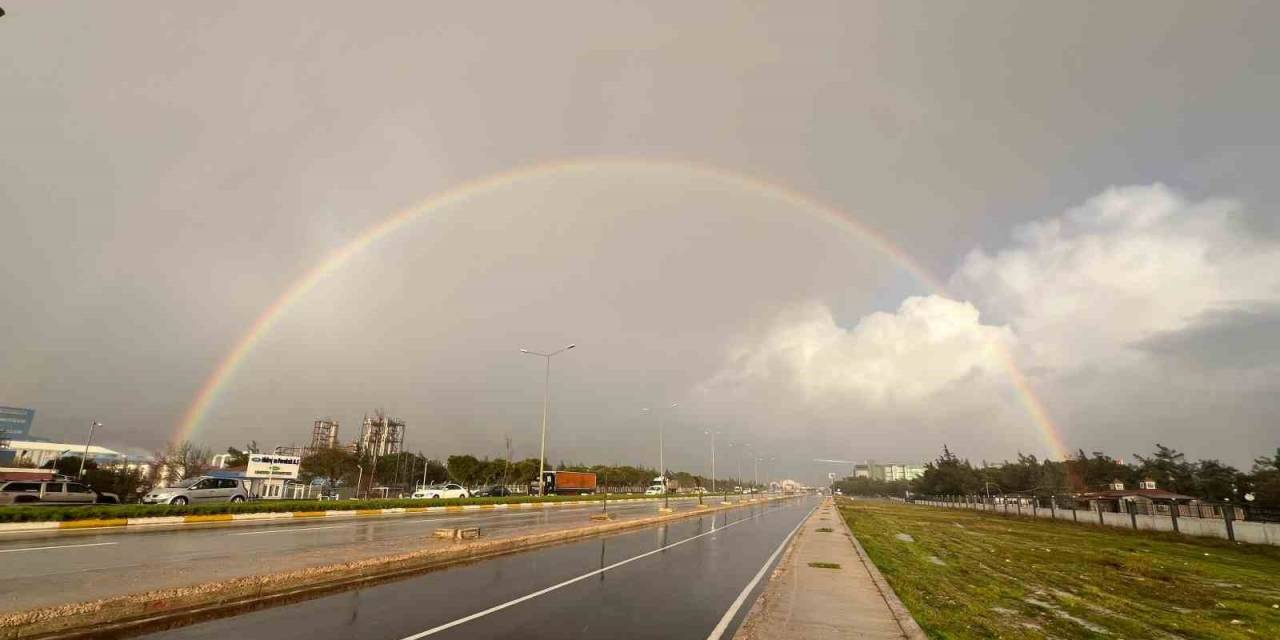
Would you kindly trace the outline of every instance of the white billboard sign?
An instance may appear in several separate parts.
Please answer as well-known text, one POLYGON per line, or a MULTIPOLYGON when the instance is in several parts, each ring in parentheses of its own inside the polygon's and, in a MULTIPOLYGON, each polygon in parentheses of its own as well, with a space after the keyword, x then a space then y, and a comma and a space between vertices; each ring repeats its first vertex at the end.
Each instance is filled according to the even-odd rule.
POLYGON ((268 454, 251 454, 246 470, 246 477, 251 478, 272 478, 297 479, 302 458, 295 456, 287 456, 268 454))

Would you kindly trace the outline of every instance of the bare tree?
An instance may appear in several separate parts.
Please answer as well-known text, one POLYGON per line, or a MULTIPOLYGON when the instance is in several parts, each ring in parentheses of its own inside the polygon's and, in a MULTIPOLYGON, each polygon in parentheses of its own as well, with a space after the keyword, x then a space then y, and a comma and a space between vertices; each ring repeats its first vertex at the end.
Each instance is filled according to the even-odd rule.
POLYGON ((212 453, 209 449, 195 445, 188 440, 176 443, 168 443, 163 450, 153 452, 152 475, 157 484, 169 484, 200 475, 210 470, 212 453))

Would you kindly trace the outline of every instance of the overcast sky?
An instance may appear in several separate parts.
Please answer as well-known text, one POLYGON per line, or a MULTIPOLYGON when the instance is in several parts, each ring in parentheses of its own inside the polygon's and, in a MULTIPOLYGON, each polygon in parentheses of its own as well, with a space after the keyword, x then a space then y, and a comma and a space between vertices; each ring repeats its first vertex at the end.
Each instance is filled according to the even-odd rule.
POLYGON ((103 445, 142 452, 169 439, 204 383, 264 310, 311 267, 395 211, 472 180, 526 166, 605 157, 649 160, 538 174, 429 213, 369 247, 287 309, 215 399, 195 438, 207 446, 305 444, 314 417, 333 416, 350 440, 364 414, 381 408, 408 421, 408 447, 438 457, 461 451, 500 456, 508 434, 519 456, 537 455, 542 363, 517 351, 580 345, 554 360, 551 460, 657 464, 656 421, 640 408, 679 402, 666 431, 670 466, 705 471, 708 430, 719 430, 720 468, 735 471, 745 443, 776 459, 776 476, 825 477, 813 458, 925 461, 946 444, 974 461, 1053 453, 1012 383, 1005 360, 1017 362, 1069 446, 1128 458, 1160 443, 1241 466, 1280 445, 1280 125, 1280 5, 1274 2, 974 3, 583 3, 73 2, 4 0, 0 26, 0 355, 0 404, 37 409, 36 434, 77 441, 95 418, 103 445), (844 212, 844 223, 769 190, 751 189, 685 165, 700 165, 777 185, 844 212), (858 224, 890 240, 944 285, 934 289, 853 229, 858 224))

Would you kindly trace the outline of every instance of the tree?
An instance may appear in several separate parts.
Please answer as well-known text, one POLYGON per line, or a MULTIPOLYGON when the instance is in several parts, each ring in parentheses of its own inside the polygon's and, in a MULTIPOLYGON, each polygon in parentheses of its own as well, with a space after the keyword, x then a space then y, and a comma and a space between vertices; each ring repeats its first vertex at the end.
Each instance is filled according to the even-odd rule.
POLYGON ((1186 461, 1184 454, 1157 442, 1157 449, 1150 458, 1134 454, 1135 459, 1139 462, 1138 473, 1144 478, 1149 478, 1157 482, 1157 487, 1178 493, 1193 494, 1196 489, 1193 465, 1186 461))
POLYGON ((1250 480, 1252 486, 1251 490, 1255 498, 1253 504, 1259 507, 1270 509, 1280 509, 1280 448, 1277 448, 1274 457, 1260 457, 1255 459, 1250 480))
POLYGON ((353 484, 357 473, 357 460, 355 455, 345 449, 331 448, 327 448, 316 451, 302 460, 300 467, 300 478, 309 483, 317 479, 323 479, 328 485, 346 484, 349 479, 353 484))
POLYGON ((834 483, 835 488, 841 491, 842 495, 873 496, 889 496, 904 497, 907 493, 909 486, 908 481, 884 481, 870 478, 846 477, 834 483))
POLYGON ((243 467, 248 465, 250 454, 260 452, 256 440, 247 444, 243 450, 237 449, 233 447, 228 447, 226 453, 230 456, 226 463, 226 467, 243 467))
POLYGON ((1238 499, 1239 487, 1244 484, 1242 474, 1236 469, 1217 460, 1200 460, 1196 465, 1194 474, 1195 486, 1194 495, 1200 498, 1217 501, 1233 501, 1238 499))
POLYGON ((1132 484, 1134 480, 1134 470, 1099 451, 1094 451, 1092 457, 1087 456, 1081 448, 1074 457, 1064 462, 1066 469, 1067 481, 1072 488, 1079 491, 1104 489, 1114 480, 1120 480, 1132 484))
POLYGON ((477 479, 477 473, 480 467, 481 463, 475 456, 467 454, 468 455, 452 455, 448 457, 446 465, 449 475, 454 481, 464 485, 473 486, 477 479))
POLYGON ((170 484, 205 473, 210 467, 211 453, 209 449, 195 445, 189 441, 183 441, 178 443, 168 443, 163 450, 158 451, 153 454, 152 469, 152 476, 157 482, 170 484))
POLYGON ((929 495, 964 494, 977 493, 982 486, 982 477, 967 460, 962 461, 957 457, 944 445, 943 453, 937 460, 926 464, 924 474, 913 482, 913 490, 918 493, 929 495))

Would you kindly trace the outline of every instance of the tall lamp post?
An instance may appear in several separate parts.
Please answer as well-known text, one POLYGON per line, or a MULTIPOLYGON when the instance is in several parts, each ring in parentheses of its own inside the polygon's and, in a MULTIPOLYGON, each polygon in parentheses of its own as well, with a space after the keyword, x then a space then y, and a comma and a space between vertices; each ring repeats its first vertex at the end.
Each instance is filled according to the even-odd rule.
POLYGON ((545 483, 543 479, 545 464, 545 446, 549 407, 549 382, 551 358, 568 350, 575 348, 576 344, 571 344, 556 351, 548 353, 535 352, 527 349, 519 350, 525 354, 543 357, 545 361, 544 392, 540 446, 540 460, 538 478, 539 496, 545 495, 545 483))
POLYGON ((704 432, 704 435, 710 436, 711 454, 711 492, 713 495, 716 491, 715 449, 715 437, 719 432, 709 430, 704 432))
POLYGON ((666 407, 658 408, 666 410, 659 414, 658 411, 645 407, 641 409, 642 412, 658 414, 659 465, 659 476, 662 480, 664 503, 663 509, 669 508, 668 496, 668 492, 664 454, 664 432, 666 412, 679 406, 679 402, 675 402, 666 407))
POLYGON ((85 463, 91 443, 93 434, 95 428, 102 427, 103 425, 97 421, 93 421, 90 426, 83 455, 81 456, 80 466, 77 478, 82 480, 84 471, 85 463))

